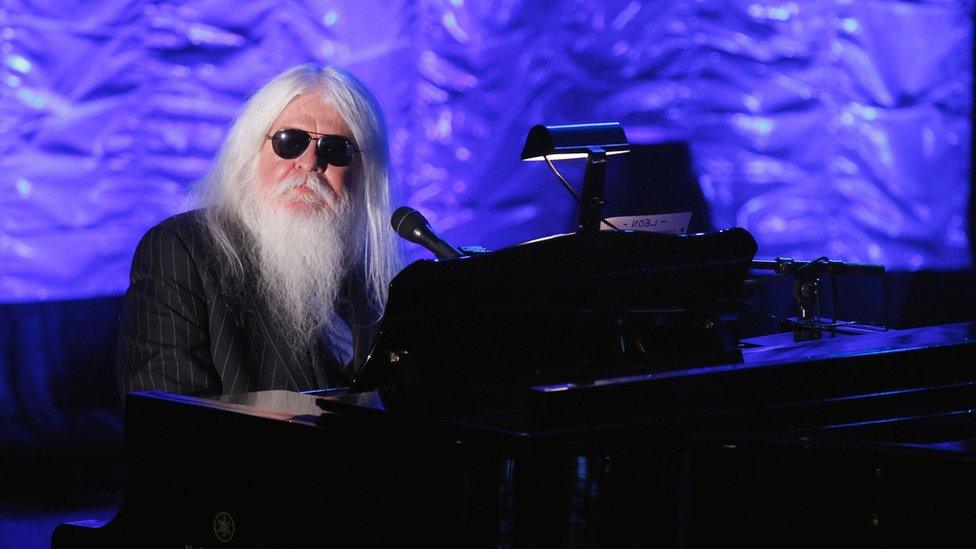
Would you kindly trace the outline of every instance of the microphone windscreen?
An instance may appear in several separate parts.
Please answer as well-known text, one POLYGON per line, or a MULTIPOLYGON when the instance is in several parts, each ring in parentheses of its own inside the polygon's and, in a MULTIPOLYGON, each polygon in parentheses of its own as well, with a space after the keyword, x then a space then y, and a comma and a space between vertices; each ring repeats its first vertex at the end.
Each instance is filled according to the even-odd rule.
POLYGON ((420 225, 424 223, 425 219, 414 209, 408 206, 401 206, 395 210, 391 218, 391 224, 394 231, 401 236, 405 237, 420 225))
POLYGON ((461 252, 434 232, 426 218, 421 213, 414 209, 403 205, 395 211, 391 217, 391 224, 396 233, 403 238, 409 241, 423 246, 434 253, 437 258, 442 259, 457 258, 462 256, 461 252))

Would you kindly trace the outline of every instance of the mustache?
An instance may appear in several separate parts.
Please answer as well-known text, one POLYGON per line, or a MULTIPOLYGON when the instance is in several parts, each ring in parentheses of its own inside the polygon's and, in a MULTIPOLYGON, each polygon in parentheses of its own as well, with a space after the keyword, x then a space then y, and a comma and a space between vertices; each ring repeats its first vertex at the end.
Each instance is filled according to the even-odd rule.
POLYGON ((281 182, 273 192, 274 197, 279 197, 295 189, 304 186, 313 193, 309 195, 301 195, 299 198, 303 201, 311 203, 321 201, 334 206, 340 198, 328 183, 310 173, 304 176, 297 176, 281 182))

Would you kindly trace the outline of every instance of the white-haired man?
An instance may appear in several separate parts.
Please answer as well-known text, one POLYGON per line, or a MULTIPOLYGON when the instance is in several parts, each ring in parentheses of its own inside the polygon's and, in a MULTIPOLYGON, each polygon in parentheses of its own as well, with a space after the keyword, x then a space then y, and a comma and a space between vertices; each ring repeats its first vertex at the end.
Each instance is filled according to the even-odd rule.
POLYGON ((344 385, 365 357, 386 298, 386 289, 397 267, 393 236, 388 227, 390 205, 389 156, 385 127, 377 102, 363 84, 342 70, 305 65, 285 71, 253 95, 230 131, 210 175, 202 183, 203 208, 169 218, 147 232, 135 252, 118 347, 117 372, 122 393, 153 389, 196 394, 222 394, 270 389, 306 390, 344 385))

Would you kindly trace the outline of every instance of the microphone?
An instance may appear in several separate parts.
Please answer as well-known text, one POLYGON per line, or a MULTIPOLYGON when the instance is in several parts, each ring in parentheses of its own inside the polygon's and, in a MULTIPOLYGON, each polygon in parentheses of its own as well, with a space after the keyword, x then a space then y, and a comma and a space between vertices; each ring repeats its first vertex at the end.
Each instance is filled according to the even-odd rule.
POLYGON ((398 235, 409 241, 420 245, 431 251, 439 259, 450 259, 459 258, 464 256, 458 249, 447 242, 432 229, 428 221, 421 213, 414 209, 403 205, 392 214, 391 225, 398 235))

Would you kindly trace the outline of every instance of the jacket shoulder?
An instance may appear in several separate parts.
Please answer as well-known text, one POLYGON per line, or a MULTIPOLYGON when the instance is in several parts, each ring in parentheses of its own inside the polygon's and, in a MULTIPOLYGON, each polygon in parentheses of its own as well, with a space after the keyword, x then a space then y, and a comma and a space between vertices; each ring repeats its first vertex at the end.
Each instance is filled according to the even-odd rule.
POLYGON ((134 262, 143 261, 155 262, 164 255, 175 261, 177 256, 190 257, 192 261, 207 264, 212 260, 213 252, 213 242, 206 224, 203 210, 193 210, 168 217, 148 230, 141 239, 135 250, 134 262))
POLYGON ((174 215, 165 219, 149 229, 142 238, 139 247, 154 243, 176 243, 180 244, 190 253, 195 255, 203 249, 207 249, 210 241, 208 229, 206 224, 203 210, 198 209, 174 215))
POLYGON ((149 229, 148 234, 170 233, 182 237, 198 237, 204 235, 207 231, 205 222, 204 211, 199 209, 189 211, 177 214, 165 219, 149 229))

